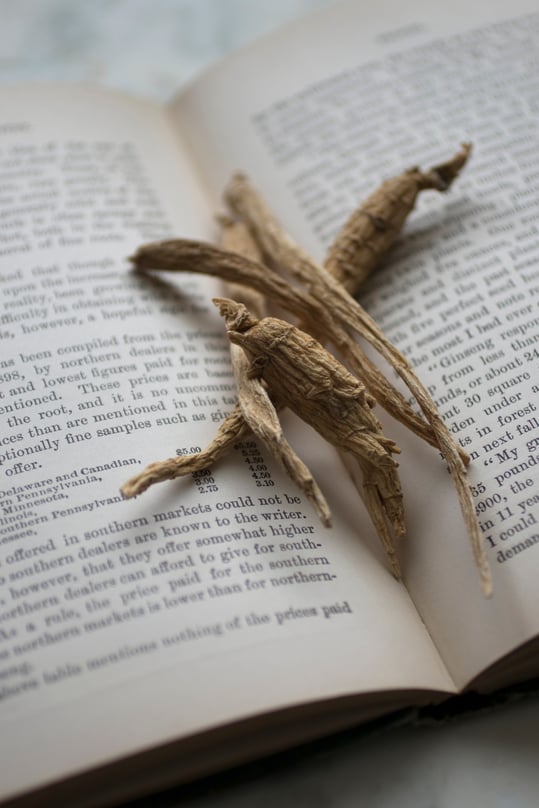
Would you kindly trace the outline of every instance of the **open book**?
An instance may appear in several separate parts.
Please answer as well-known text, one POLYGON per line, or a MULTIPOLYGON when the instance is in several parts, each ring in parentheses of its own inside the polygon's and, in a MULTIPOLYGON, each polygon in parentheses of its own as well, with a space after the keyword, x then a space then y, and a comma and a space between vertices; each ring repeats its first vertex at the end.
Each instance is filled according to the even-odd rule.
POLYGON ((539 22, 535 1, 515 0, 493 19, 490 2, 455 2, 432 11, 432 4, 388 2, 340 4, 220 64, 165 107, 88 87, 43 86, 5 87, 0 91, 0 374, 0 737, 0 799, 18 797, 67 804, 113 801, 202 775, 408 705, 431 702, 468 689, 498 688, 538 674, 539 590, 538 476, 539 186, 537 42, 539 22), (247 172, 293 237, 319 260, 348 213, 383 179, 417 163, 427 167, 451 155, 462 141, 474 142, 472 159, 448 196, 424 194, 385 266, 367 285, 361 301, 418 370, 454 434, 473 459, 470 472, 494 581, 494 596, 487 601, 481 592, 453 485, 440 455, 375 408, 387 434, 399 444, 408 531, 400 549, 405 584, 393 579, 363 506, 335 451, 298 420, 284 416, 287 437, 316 476, 332 508, 333 528, 322 528, 311 508, 258 443, 248 438, 206 473, 156 486, 134 501, 123 501, 118 487, 147 462, 204 448, 236 400, 224 324, 211 302, 221 285, 193 275, 134 275, 126 258, 143 242, 177 236, 214 241, 221 190, 234 170, 247 172))

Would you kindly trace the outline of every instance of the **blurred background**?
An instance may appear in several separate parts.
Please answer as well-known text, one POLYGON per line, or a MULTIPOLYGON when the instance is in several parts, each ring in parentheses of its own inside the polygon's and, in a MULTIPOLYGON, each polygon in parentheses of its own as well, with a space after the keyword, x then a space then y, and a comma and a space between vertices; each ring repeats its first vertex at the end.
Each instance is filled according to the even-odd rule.
POLYGON ((294 18, 332 4, 331 0, 0 0, 0 81, 47 80, 88 81, 158 99, 165 100, 210 63, 294 18))
MULTIPOLYGON (((176 791, 137 802, 135 808, 272 808, 277 805, 299 808, 461 808, 535 808, 539 803, 539 774, 536 766, 539 741, 539 700, 537 694, 522 692, 496 699, 502 703, 459 701, 456 714, 417 714, 413 711, 315 744, 176 791)), ((164 101, 217 59, 299 16, 331 5, 339 0, 0 0, 0 83, 23 81, 85 81, 164 101)))

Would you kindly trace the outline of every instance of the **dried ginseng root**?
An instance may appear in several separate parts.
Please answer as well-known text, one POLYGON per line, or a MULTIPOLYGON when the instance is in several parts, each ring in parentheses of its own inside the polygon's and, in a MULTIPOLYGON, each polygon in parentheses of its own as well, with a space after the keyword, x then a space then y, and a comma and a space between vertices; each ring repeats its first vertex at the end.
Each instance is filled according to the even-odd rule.
MULTIPOLYGON (((330 509, 319 487, 310 471, 294 451, 284 436, 276 409, 262 380, 250 373, 250 362, 241 347, 230 342, 231 362, 236 383, 239 406, 247 424, 255 436, 261 440, 291 479, 306 496, 313 506, 323 524, 329 527, 331 523, 330 509)), ((262 258, 257 246, 243 222, 220 216, 222 231, 221 241, 223 248, 257 262, 262 258)), ((227 283, 229 293, 238 302, 243 304, 260 319, 266 314, 266 299, 261 293, 243 284, 227 283)))
POLYGON ((355 295, 399 235, 408 216, 414 207, 420 192, 431 189, 443 192, 447 191, 466 163, 471 151, 471 144, 463 144, 460 151, 447 161, 435 166, 424 172, 416 166, 397 176, 385 181, 353 212, 335 239, 329 250, 324 263, 325 268, 344 286, 351 295, 355 295))
MULTIPOLYGON (((365 383, 365 403, 371 393, 382 407, 424 440, 441 450, 451 471, 485 595, 492 593, 490 572, 465 466, 470 461, 444 424, 433 400, 409 364, 340 281, 336 262, 322 268, 289 237, 245 176, 236 174, 226 190, 226 199, 232 211, 249 231, 252 245, 246 250, 229 240, 225 250, 200 242, 179 239, 142 246, 132 259, 137 270, 160 270, 209 274, 235 285, 234 295, 247 301, 246 290, 257 291, 257 301, 274 302, 297 317, 303 328, 332 345, 353 373, 354 384, 365 383), (411 392, 423 413, 421 417, 362 350, 356 338, 363 338, 390 364, 411 392)), ((276 411, 281 404, 283 379, 260 372, 260 378, 249 378, 254 366, 235 352, 232 359, 239 390, 239 403, 221 425, 215 440, 201 455, 175 458, 151 465, 122 488, 124 496, 133 496, 155 482, 180 476, 215 461, 251 426, 312 500, 323 521, 326 505, 308 471, 296 457, 296 466, 290 464, 276 411)), ((367 241, 367 252, 379 257, 392 241, 413 206, 418 192, 427 188, 442 190, 449 186, 465 163, 471 147, 466 146, 450 160, 424 172, 414 170, 385 184, 363 205, 355 226, 345 227, 334 248, 350 263, 356 247, 360 254, 367 241), (376 206, 385 195, 385 225, 376 206), (365 219, 378 229, 366 238, 365 219), (358 231, 361 238, 353 244, 358 231)), ((378 449, 383 446, 393 465, 381 461, 381 456, 360 450, 353 455, 363 474, 363 484, 358 487, 396 572, 390 527, 396 535, 402 532, 402 495, 391 470, 396 465, 390 455, 397 448, 381 434, 377 435, 378 449)), ((326 438, 350 454, 350 445, 343 446, 336 434, 326 438)), ((353 288, 366 277, 360 261, 353 288)), ((351 475, 357 487, 356 471, 351 475)))
MULTIPOLYGON (((197 454, 173 457, 152 463, 128 480, 120 490, 125 498, 133 498, 155 483, 174 479, 209 467, 233 447, 234 443, 250 430, 263 442, 288 475, 310 501, 323 524, 328 527, 331 523, 330 509, 319 487, 310 471, 296 454, 284 436, 277 412, 261 379, 253 377, 250 373, 250 364, 244 352, 238 345, 231 344, 231 362, 237 386, 238 403, 222 423, 215 438, 206 449, 197 454)), ((225 217, 219 217, 223 231, 222 238, 223 246, 233 253, 254 261, 260 257, 259 252, 244 224, 225 217)), ((266 298, 248 285, 237 282, 227 284, 229 292, 254 309, 260 317, 264 317, 266 298)))
POLYGON ((387 553, 393 573, 400 578, 400 571, 393 544, 391 528, 398 537, 405 532, 402 493, 396 463, 391 454, 399 451, 394 442, 384 436, 379 422, 372 412, 374 401, 366 392, 365 387, 315 339, 289 323, 272 317, 266 317, 260 320, 252 317, 243 305, 230 300, 219 298, 214 300, 226 322, 229 339, 244 350, 250 360, 251 376, 263 379, 282 402, 338 449, 351 454, 359 463, 364 476, 365 502, 387 553))
POLYGON ((391 343, 377 324, 337 280, 298 246, 282 228, 263 200, 244 175, 236 175, 227 188, 226 197, 232 209, 245 220, 258 243, 267 261, 309 288, 310 306, 298 306, 295 312, 308 327, 314 322, 314 328, 327 342, 332 342, 352 370, 363 379, 380 404, 392 415, 421 437, 439 448, 450 469, 485 597, 492 594, 492 581, 481 529, 476 516, 472 493, 466 472, 469 459, 450 433, 429 393, 405 358, 391 343), (394 369, 406 385, 419 405, 426 420, 417 418, 402 396, 383 376, 367 358, 355 340, 356 336, 364 338, 394 369))
MULTIPOLYGON (((329 274, 302 255, 298 269, 299 280, 305 271, 311 279, 310 294, 293 286, 269 267, 205 243, 177 239, 143 246, 132 259, 138 270, 158 269, 177 272, 193 272, 216 276, 228 282, 250 285, 304 322, 316 321, 317 330, 342 353, 352 370, 367 381, 382 406, 401 420, 417 434, 441 449, 451 470, 471 542, 475 561, 480 573, 484 593, 488 596, 492 590, 490 574, 465 468, 465 458, 444 424, 432 400, 406 361, 363 310, 329 274), (392 365, 408 386, 428 420, 428 424, 411 416, 402 405, 403 397, 386 381, 384 386, 380 385, 380 372, 372 376, 372 363, 366 363, 360 347, 348 333, 348 329, 369 341, 392 365)), ((131 480, 122 489, 123 496, 134 496, 155 482, 176 477, 198 469, 198 456, 182 458, 172 458, 164 462, 161 469, 158 462, 131 480)), ((213 446, 207 448, 213 463, 237 438, 240 430, 246 425, 238 406, 230 420, 220 426, 218 454, 213 446)), ((294 244, 290 266, 294 269, 294 244)))
POLYGON ((188 475, 194 472, 206 469, 212 465, 231 450, 236 442, 249 433, 249 429, 239 405, 237 404, 224 422, 220 424, 217 434, 209 446, 201 452, 191 455, 181 455, 150 463, 140 472, 130 478, 121 486, 120 491, 124 498, 128 499, 138 496, 154 484, 188 475))
MULTIPOLYGON (((356 341, 355 334, 350 334, 351 329, 371 343, 378 351, 382 341, 388 342, 382 332, 360 306, 332 276, 295 243, 281 226, 260 195, 245 175, 235 174, 225 191, 226 200, 237 215, 245 221, 258 244, 269 267, 291 276, 309 289, 307 300, 299 301, 297 288, 284 280, 276 271, 271 274, 266 271, 262 278, 256 269, 251 270, 252 282, 266 283, 265 295, 299 318, 303 328, 327 343, 332 343, 355 374, 362 379, 371 393, 387 412, 433 446, 440 448, 436 434, 427 420, 416 414, 406 399, 367 356, 356 341), (283 283, 287 291, 283 296, 283 283)), ((135 257, 138 265, 147 266, 150 258, 157 261, 156 266, 172 268, 166 241, 164 245, 151 245, 139 251, 135 257)), ((407 364, 405 358, 393 349, 390 364, 402 366, 407 364)), ((178 265, 186 248, 176 241, 176 261, 178 265)), ((460 457, 466 462, 465 454, 459 449, 460 457)), ((224 262, 220 261, 220 270, 224 270, 224 262)))

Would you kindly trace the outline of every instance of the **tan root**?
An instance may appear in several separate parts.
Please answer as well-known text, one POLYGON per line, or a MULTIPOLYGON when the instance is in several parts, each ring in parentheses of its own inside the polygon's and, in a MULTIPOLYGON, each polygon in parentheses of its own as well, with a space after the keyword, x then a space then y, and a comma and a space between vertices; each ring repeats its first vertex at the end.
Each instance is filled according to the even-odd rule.
POLYGON ((394 417, 443 453, 452 474, 484 591, 488 596, 492 588, 489 569, 466 472, 468 458, 447 429, 429 393, 406 360, 348 290, 355 292, 394 240, 422 189, 446 190, 467 161, 471 146, 465 145, 453 158, 425 172, 415 168, 383 184, 350 218, 328 252, 325 266, 320 266, 291 239, 245 176, 235 175, 226 190, 226 200, 237 220, 222 218, 223 248, 187 240, 173 240, 142 246, 132 259, 136 269, 202 273, 216 276, 227 282, 230 298, 216 300, 227 323, 234 373, 238 389, 238 405, 220 427, 216 439, 199 455, 175 458, 152 464, 122 487, 123 496, 133 496, 158 481, 190 473, 215 461, 248 429, 258 436, 310 499, 323 522, 329 525, 329 509, 309 470, 292 450, 283 435, 277 413, 279 407, 288 406, 341 451, 354 458, 362 473, 361 494, 397 577, 400 573, 392 537, 404 534, 402 494, 393 454, 399 450, 383 433, 371 407, 375 399, 394 417), (364 353, 357 338, 365 339, 394 369, 417 401, 424 417, 417 414, 402 395, 364 353), (269 301, 295 316, 301 327, 265 315, 269 301), (326 350, 320 342, 332 345, 347 367, 326 350))
POLYGON ((216 299, 215 301, 226 320, 229 339, 244 350, 250 361, 252 376, 264 380, 281 401, 333 445, 348 452, 359 461, 364 475, 364 485, 367 490, 366 500, 372 505, 374 521, 389 557, 394 573, 400 578, 400 571, 395 554, 388 523, 398 536, 405 534, 401 486, 391 453, 399 451, 394 443, 383 435, 380 424, 372 412, 373 400, 366 392, 365 387, 317 341, 289 323, 269 316, 259 321, 250 317, 243 306, 230 300, 216 299))
POLYGON ((463 144, 462 149, 448 161, 436 166, 425 172, 415 167, 398 176, 385 181, 351 215, 329 249, 324 266, 344 287, 352 295, 357 294, 362 285, 394 242, 414 206, 420 191, 432 189, 442 192, 447 191, 466 163, 471 150, 471 144, 463 144))
MULTIPOLYGON (((263 442, 288 475, 303 492, 311 502, 323 524, 329 526, 331 522, 330 509, 317 483, 307 467, 294 451, 285 437, 275 408, 261 379, 250 374, 250 363, 244 351, 231 340, 231 362, 236 382, 239 405, 246 422, 253 434, 263 442)), ((260 260, 260 253, 257 246, 243 222, 221 217, 223 247, 228 250, 254 260, 260 260)), ((263 318, 266 310, 265 298, 262 294, 245 285, 234 283, 228 283, 228 292, 240 303, 245 304, 244 311, 248 309, 263 318)))

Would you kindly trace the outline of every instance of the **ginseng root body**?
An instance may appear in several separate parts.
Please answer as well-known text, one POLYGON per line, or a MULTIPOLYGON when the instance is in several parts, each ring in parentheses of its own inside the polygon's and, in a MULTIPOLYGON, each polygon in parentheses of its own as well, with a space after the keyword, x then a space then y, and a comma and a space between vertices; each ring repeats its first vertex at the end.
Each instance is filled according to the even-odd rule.
POLYGON ((341 450, 350 454, 358 461, 364 475, 365 503, 370 512, 371 506, 383 512, 397 535, 404 534, 404 523, 402 493, 397 470, 398 466, 391 454, 399 451, 394 442, 384 436, 380 423, 372 411, 374 401, 361 382, 346 369, 335 357, 313 338, 288 322, 270 316, 259 320, 250 315, 244 306, 231 300, 219 299, 215 302, 226 319, 229 339, 242 347, 251 362, 250 373, 263 379, 273 394, 328 441, 341 450), (373 494, 377 504, 373 504, 373 494))
POLYGON ((291 239, 245 175, 234 175, 224 194, 233 219, 221 217, 223 248, 180 238, 141 246, 131 259, 138 271, 158 270, 199 273, 219 277, 229 285, 228 294, 247 304, 260 320, 231 300, 216 301, 227 321, 231 343, 232 366, 238 390, 238 404, 220 426, 210 446, 195 455, 174 456, 146 467, 122 486, 123 496, 134 497, 155 483, 205 469, 233 448, 235 441, 249 431, 263 443, 313 505, 323 524, 330 526, 330 508, 312 474, 285 439, 277 412, 287 405, 338 449, 349 475, 361 495, 397 578, 400 574, 392 538, 404 532, 401 489, 393 454, 399 451, 393 442, 384 436, 372 409, 375 399, 392 416, 441 452, 451 472, 485 595, 491 595, 492 585, 484 538, 476 515, 472 489, 465 470, 470 460, 444 422, 431 396, 407 361, 353 296, 393 243, 422 190, 447 191, 466 163, 472 146, 464 143, 458 153, 425 171, 416 167, 386 181, 354 212, 334 240, 323 267, 317 263, 291 239), (419 406, 420 414, 365 353, 357 340, 365 340, 395 371, 419 406), (291 313, 312 336, 283 321, 264 317, 266 303, 270 302, 291 313), (332 346, 347 365, 348 371, 312 337, 313 333, 332 346))
POLYGON ((447 191, 466 163, 471 150, 471 144, 463 144, 460 150, 448 160, 425 171, 415 167, 385 181, 352 213, 330 248, 325 261, 325 268, 353 295, 357 294, 366 279, 378 265, 401 231, 408 216, 414 208, 418 195, 425 190, 447 191))

